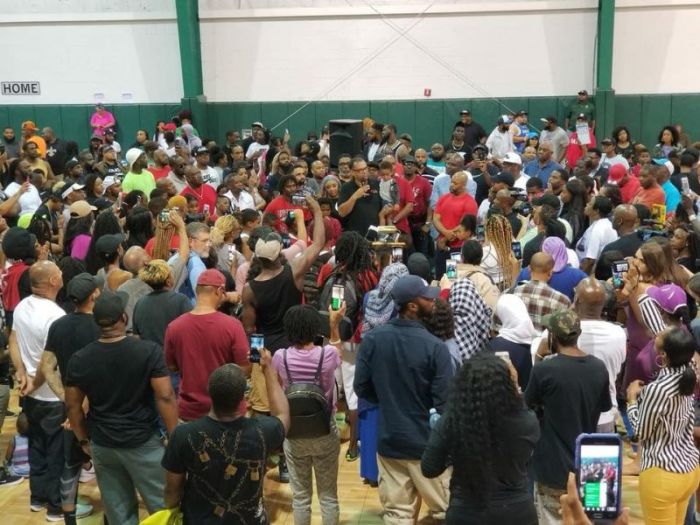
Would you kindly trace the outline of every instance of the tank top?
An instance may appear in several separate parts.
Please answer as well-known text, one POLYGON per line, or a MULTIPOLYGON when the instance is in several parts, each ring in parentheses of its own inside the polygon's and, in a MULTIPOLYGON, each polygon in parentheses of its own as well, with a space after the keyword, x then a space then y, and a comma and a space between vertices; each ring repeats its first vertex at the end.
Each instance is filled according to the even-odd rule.
POLYGON ((266 348, 273 352, 280 348, 285 348, 291 346, 284 333, 283 322, 284 315, 289 308, 301 304, 302 300, 302 292, 297 289, 291 267, 287 263, 276 277, 265 281, 252 280, 248 283, 255 297, 256 307, 256 331, 264 335, 266 348))

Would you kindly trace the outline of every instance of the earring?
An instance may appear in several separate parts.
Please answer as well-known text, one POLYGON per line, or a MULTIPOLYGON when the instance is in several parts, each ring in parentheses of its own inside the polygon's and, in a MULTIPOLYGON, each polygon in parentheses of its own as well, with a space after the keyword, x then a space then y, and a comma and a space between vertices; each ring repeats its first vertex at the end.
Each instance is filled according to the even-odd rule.
POLYGON ((665 368, 667 365, 665 356, 661 354, 657 354, 655 358, 655 364, 656 364, 658 368, 665 368))

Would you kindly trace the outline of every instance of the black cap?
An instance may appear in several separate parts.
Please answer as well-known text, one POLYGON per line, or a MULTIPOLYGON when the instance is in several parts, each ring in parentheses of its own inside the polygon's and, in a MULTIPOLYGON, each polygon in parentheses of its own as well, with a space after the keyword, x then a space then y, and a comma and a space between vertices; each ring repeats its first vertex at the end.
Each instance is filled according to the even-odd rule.
POLYGON ((93 315, 96 323, 101 326, 106 327, 111 326, 120 320, 125 311, 129 296, 124 292, 113 292, 109 290, 104 290, 97 299, 93 311, 93 315))
POLYGON ((74 158, 69 159, 64 166, 64 171, 67 172, 71 170, 76 166, 79 165, 79 161, 74 158))
POLYGON ((114 135, 115 133, 115 132, 113 128, 106 128, 103 133, 105 134, 103 135, 114 135))
POLYGON ((550 194, 544 194, 537 198, 532 199, 532 204, 535 206, 547 205, 555 209, 560 209, 561 204, 559 198, 554 195, 550 194))
POLYGON ((410 155, 406 155, 401 162, 404 164, 410 162, 414 164, 416 164, 417 163, 416 158, 410 155))
POLYGON ((555 116, 550 115, 550 116, 545 117, 540 119, 541 122, 546 123, 546 122, 553 123, 557 123, 557 120, 555 116))
POLYGON ((461 115, 471 115, 471 111, 466 109, 462 110, 460 112, 461 115))
POLYGON ((194 151, 195 156, 198 156, 204 154, 208 154, 210 153, 208 149, 206 147, 202 146, 200 146, 194 151))
POLYGON ((86 272, 83 272, 73 277, 67 285, 67 296, 77 304, 83 303, 95 290, 104 286, 104 281, 100 277, 94 276, 86 272))
POLYGON ((517 116, 527 116, 528 114, 528 112, 524 110, 520 110, 516 115, 517 116))
POLYGON ((587 97, 588 93, 587 90, 583 89, 585 90, 580 90, 578 93, 578 95, 586 95, 587 97))
POLYGON ((482 144, 478 144, 474 146, 472 150, 474 152, 478 150, 484 151, 484 152, 488 153, 488 148, 486 145, 482 144))
POLYGON ((508 172, 501 172, 491 178, 493 183, 505 183, 508 187, 512 187, 514 184, 514 178, 512 174, 508 172))
POLYGON ((606 137, 601 140, 601 144, 610 144, 610 145, 614 144, 614 142, 611 138, 607 137, 606 137))
POLYGON ((110 259, 113 255, 117 253, 119 247, 124 239, 123 234, 110 234, 106 235, 103 235, 96 240, 95 247, 96 253, 105 259, 110 259))

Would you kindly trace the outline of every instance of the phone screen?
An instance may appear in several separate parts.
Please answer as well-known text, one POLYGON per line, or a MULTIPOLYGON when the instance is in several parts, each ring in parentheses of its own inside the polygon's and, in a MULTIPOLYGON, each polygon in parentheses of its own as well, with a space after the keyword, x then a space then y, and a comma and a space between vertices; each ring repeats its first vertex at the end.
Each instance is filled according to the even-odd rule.
POLYGON ((476 230, 477 240, 480 242, 484 242, 485 240, 484 225, 478 225, 476 230))
POLYGON ((260 349, 264 347, 264 336, 261 334, 252 334, 250 337, 250 357, 249 359, 251 363, 259 363, 261 355, 260 354, 260 349))
POLYGON ((514 240, 511 244, 512 251, 516 259, 520 260, 521 258, 522 260, 522 248, 520 242, 514 240))
POLYGON ((577 478, 580 496, 584 510, 588 517, 595 519, 613 519, 618 516, 620 509, 621 481, 621 456, 622 444, 618 435, 611 434, 582 434, 577 440, 577 478))
POLYGON ((333 285, 332 289, 331 306, 332 310, 339 310, 341 306, 344 299, 345 289, 344 291, 344 286, 338 285, 333 285))
POLYGON ((448 260, 447 262, 446 260, 446 275, 448 279, 452 280, 456 280, 457 276, 457 265, 456 261, 452 260, 448 260))
POLYGON ((629 263, 625 260, 619 260, 621 261, 616 261, 611 264, 612 281, 614 288, 618 289, 622 288, 624 284, 622 278, 622 274, 629 271, 629 263))

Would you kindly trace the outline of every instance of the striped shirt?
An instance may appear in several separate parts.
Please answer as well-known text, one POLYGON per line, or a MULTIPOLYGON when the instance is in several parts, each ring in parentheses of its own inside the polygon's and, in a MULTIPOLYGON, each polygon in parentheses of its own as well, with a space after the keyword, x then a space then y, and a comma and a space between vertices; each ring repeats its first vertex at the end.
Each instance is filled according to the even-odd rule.
POLYGON ((661 310, 656 300, 644 293, 637 298, 643 321, 647 328, 651 331, 653 335, 657 335, 663 331, 666 327, 666 324, 661 314, 661 310))
POLYGON ((645 470, 650 468, 657 467, 669 472, 680 473, 692 472, 699 464, 699 454, 694 444, 693 437, 694 406, 693 397, 680 395, 678 391, 680 379, 685 367, 662 368, 656 380, 643 388, 636 403, 628 406, 628 417, 642 445, 641 469, 645 470))

